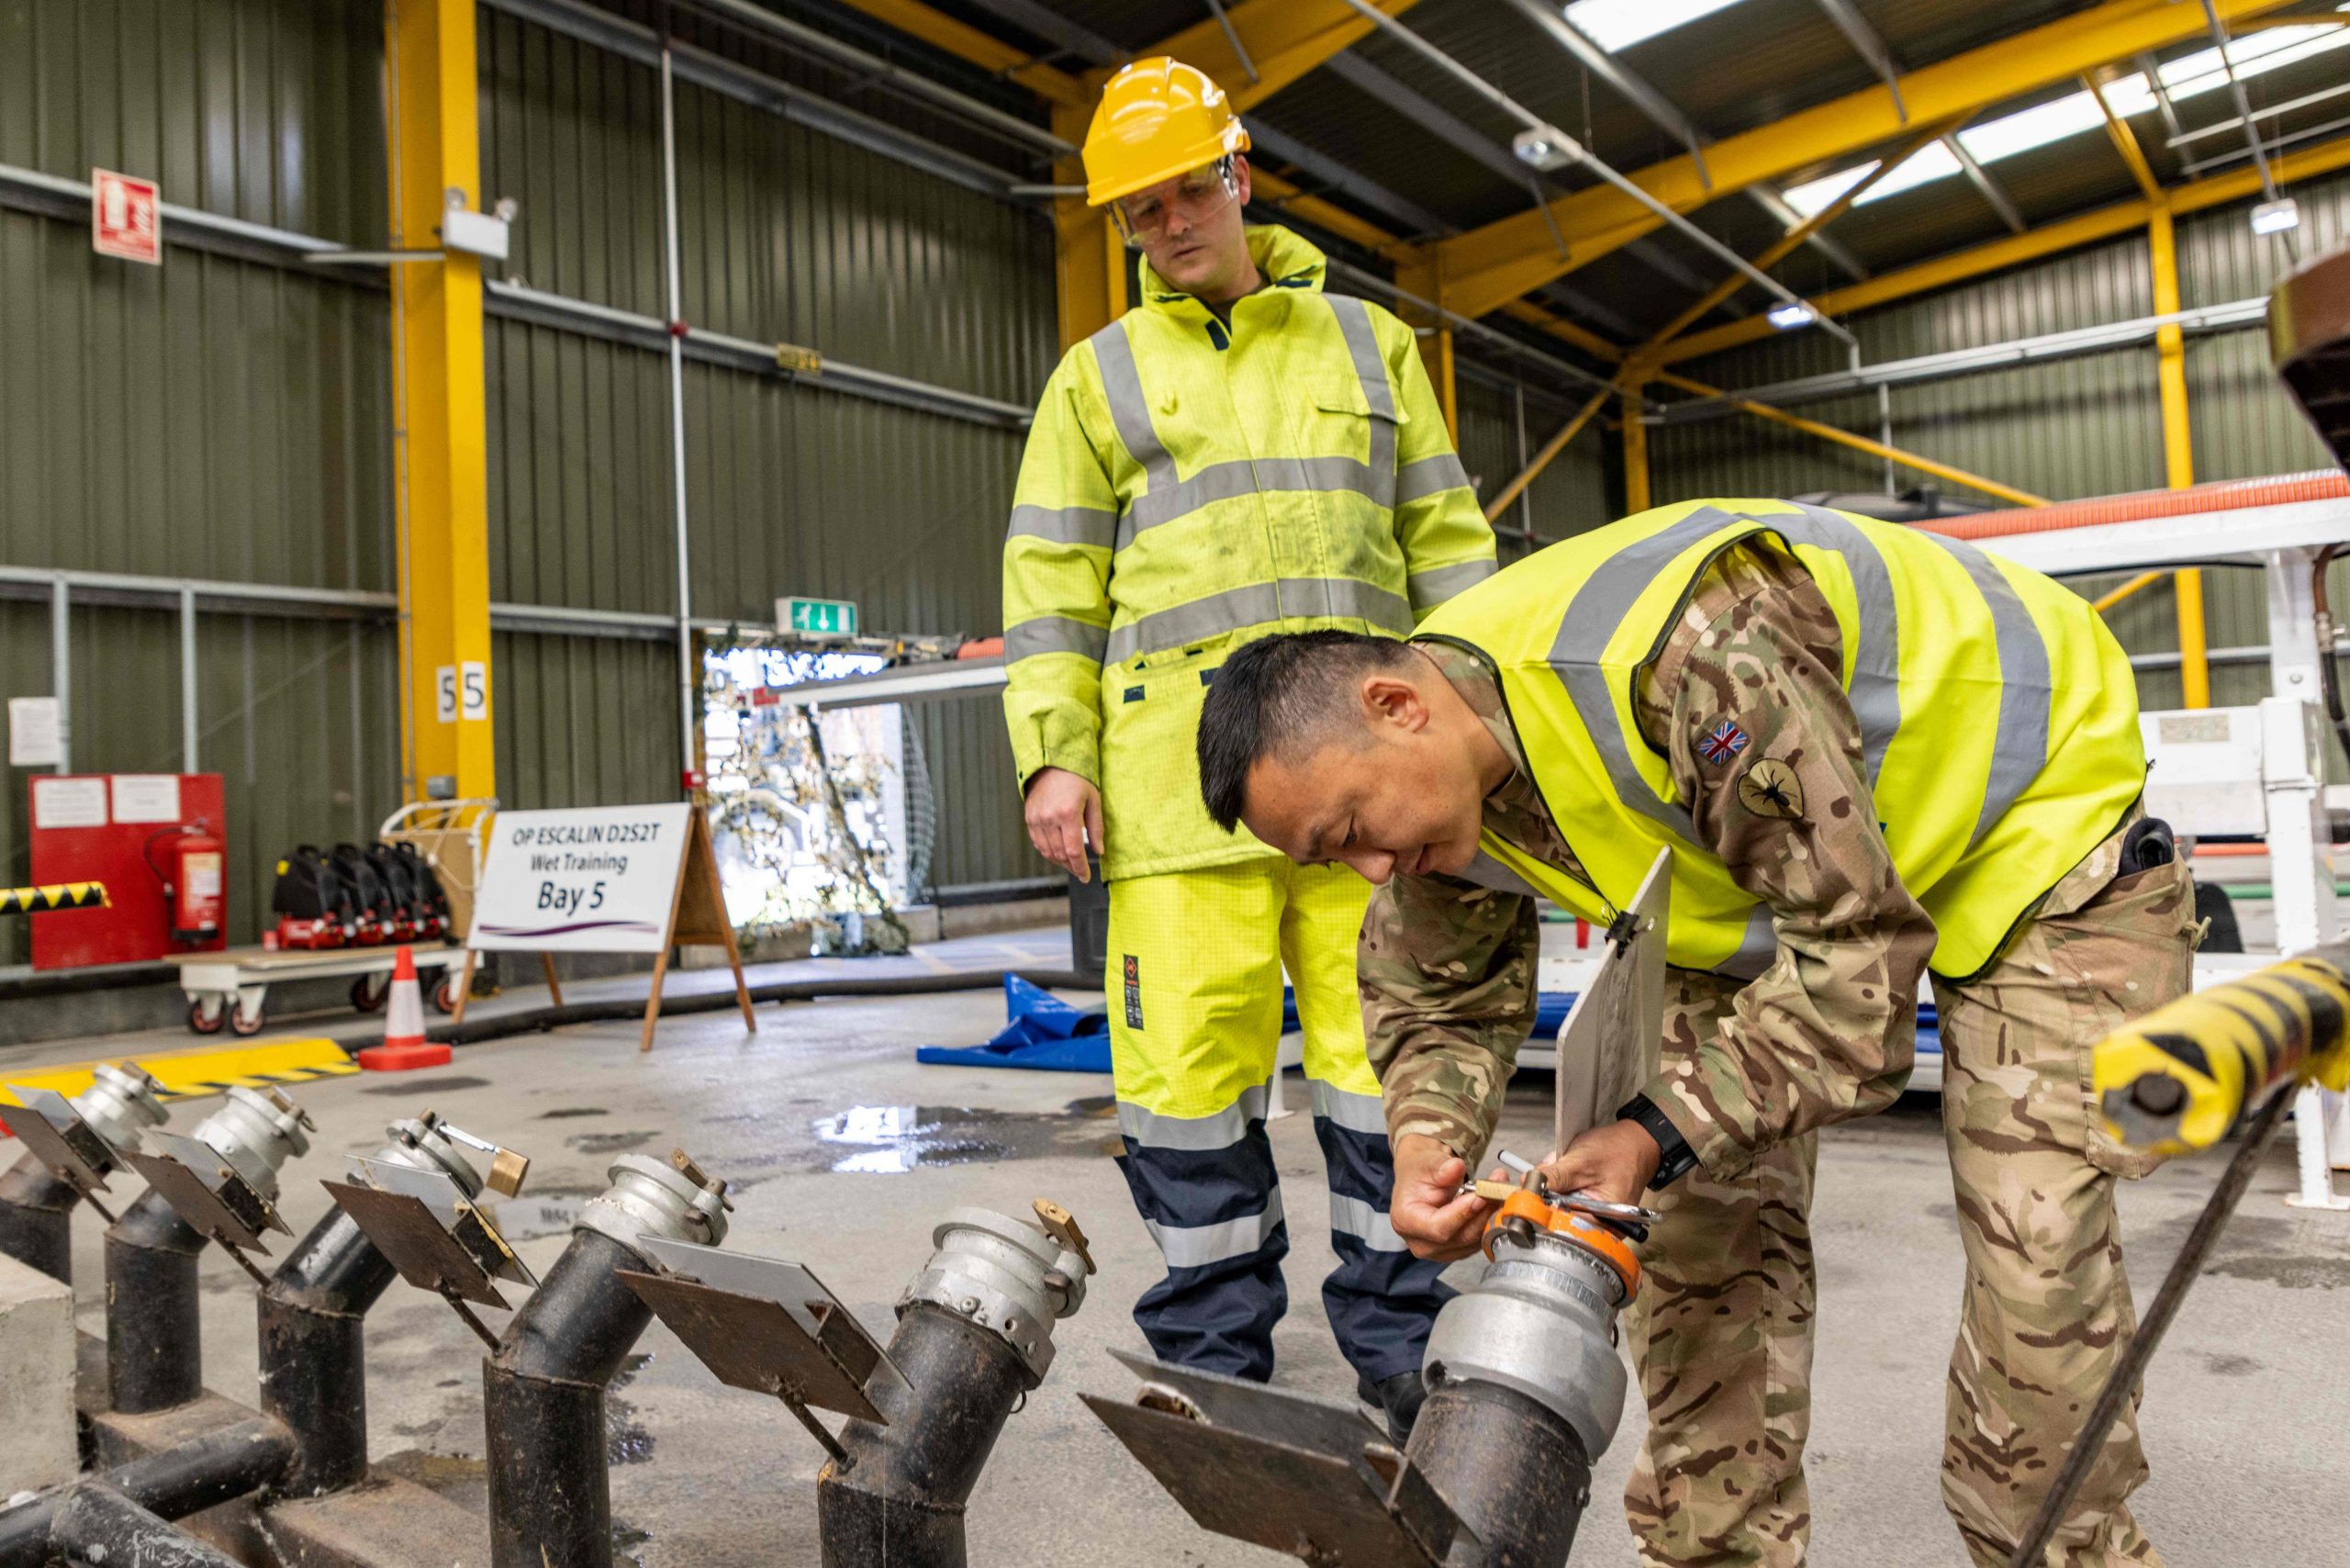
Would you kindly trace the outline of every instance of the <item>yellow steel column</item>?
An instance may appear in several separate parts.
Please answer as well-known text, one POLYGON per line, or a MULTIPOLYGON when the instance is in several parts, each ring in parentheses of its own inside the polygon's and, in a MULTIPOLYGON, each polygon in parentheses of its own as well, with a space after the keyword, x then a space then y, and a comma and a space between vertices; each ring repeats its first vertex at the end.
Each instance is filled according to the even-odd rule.
POLYGON ((1622 449, 1627 515, 1644 511, 1651 507, 1646 431, 1641 420, 1643 383, 1631 383, 1623 395, 1622 449))
MULTIPOLYGON (((2194 483, 2182 330, 2174 322, 2157 328, 2158 377, 2167 486, 2181 489, 2194 483)), ((2200 569, 2184 568, 2175 574, 2176 611, 2181 660, 2182 702, 2188 708, 2208 707, 2210 700, 2207 635, 2200 569)), ((2176 315, 2181 308, 2173 216, 2167 202, 2155 205, 2149 225, 2154 311, 2158 315, 2176 315)))
MULTIPOLYGON (((1069 348, 1124 314, 1127 307, 1128 260, 1125 247, 1106 209, 1089 207, 1081 196, 1059 196, 1054 200, 1058 311, 1063 350, 1069 348)), ((1081 145, 1092 115, 1091 104, 1056 104, 1053 109, 1054 132, 1073 145, 1081 145)), ((1055 164, 1055 182, 1070 187, 1084 185, 1082 160, 1072 155, 1055 164)))
MULTIPOLYGON (((400 622, 405 694, 403 756, 407 794, 481 797, 496 794, 491 707, 482 283, 478 258, 450 250, 442 260, 407 263, 390 267, 396 368, 395 402, 400 622)), ((479 208, 476 0, 386 0, 386 52, 389 64, 390 241, 396 249, 430 250, 440 246, 441 215, 452 203, 479 208)))

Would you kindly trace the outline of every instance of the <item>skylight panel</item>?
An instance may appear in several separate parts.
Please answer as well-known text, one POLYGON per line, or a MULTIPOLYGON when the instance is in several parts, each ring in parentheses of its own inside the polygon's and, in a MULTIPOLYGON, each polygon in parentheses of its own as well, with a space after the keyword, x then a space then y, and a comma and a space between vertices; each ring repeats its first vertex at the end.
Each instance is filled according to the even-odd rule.
POLYGON ((1566 19, 1605 50, 1615 52, 1728 8, 1740 0, 1572 0, 1562 8, 1566 19))

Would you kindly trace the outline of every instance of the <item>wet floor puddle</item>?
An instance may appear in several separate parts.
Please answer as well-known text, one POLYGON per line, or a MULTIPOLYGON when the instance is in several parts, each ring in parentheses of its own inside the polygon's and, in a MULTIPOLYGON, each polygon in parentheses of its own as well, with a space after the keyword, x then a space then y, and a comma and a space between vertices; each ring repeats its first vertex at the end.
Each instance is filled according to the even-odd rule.
POLYGON ((859 1105, 812 1121, 811 1128, 831 1157, 823 1168, 839 1173, 902 1174, 920 1169, 1013 1159, 1090 1155, 1114 1151, 1102 1122, 1108 1102, 1076 1101, 1060 1113, 1023 1113, 968 1107, 924 1105, 859 1105))

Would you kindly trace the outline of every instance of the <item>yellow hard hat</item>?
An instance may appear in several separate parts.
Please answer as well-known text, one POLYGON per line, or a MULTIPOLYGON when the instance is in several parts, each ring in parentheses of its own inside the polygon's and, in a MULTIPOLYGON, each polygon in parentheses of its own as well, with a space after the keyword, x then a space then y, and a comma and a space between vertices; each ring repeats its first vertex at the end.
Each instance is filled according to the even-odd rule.
POLYGON ((1163 55, 1132 62, 1107 82, 1081 153, 1088 177, 1087 201, 1097 207, 1249 149, 1251 141, 1222 90, 1202 71, 1163 55))

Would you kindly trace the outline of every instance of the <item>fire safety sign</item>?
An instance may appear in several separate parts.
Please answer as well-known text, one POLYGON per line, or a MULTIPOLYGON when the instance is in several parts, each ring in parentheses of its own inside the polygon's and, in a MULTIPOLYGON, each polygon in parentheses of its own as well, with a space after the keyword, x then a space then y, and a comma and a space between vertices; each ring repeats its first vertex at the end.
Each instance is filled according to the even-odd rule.
POLYGON ((97 253, 151 264, 160 264, 160 197, 158 183, 95 168, 92 172, 92 216, 94 249, 97 253))

